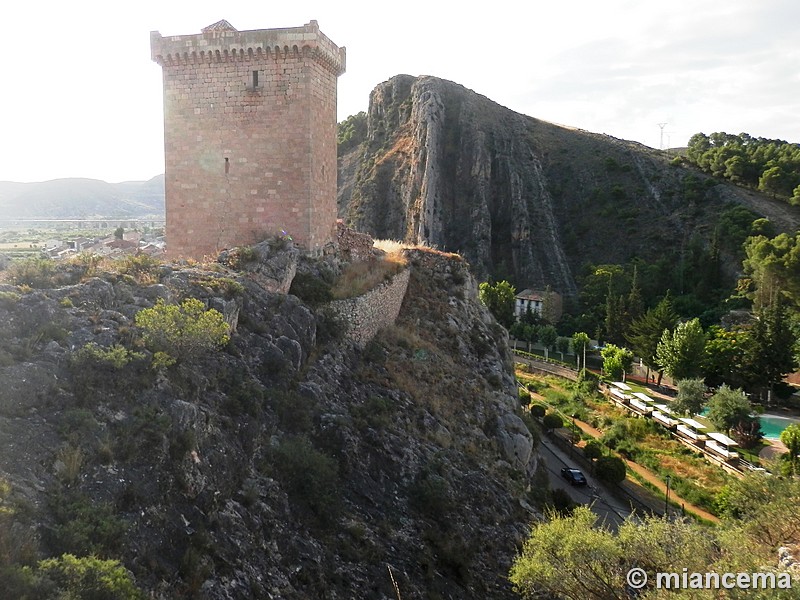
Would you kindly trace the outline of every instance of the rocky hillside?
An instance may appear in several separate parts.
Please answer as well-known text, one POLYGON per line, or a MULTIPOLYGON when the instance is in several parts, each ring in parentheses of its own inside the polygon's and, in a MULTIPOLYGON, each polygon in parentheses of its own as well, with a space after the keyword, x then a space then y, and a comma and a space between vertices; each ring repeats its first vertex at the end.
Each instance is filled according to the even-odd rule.
POLYGON ((651 260, 679 254, 690 243, 709 245, 721 213, 733 206, 744 205, 758 216, 768 217, 777 230, 795 231, 800 225, 800 211, 758 194, 716 181, 694 171, 670 164, 672 157, 639 144, 544 122, 512 111, 454 83, 431 77, 399 75, 377 86, 371 94, 364 137, 349 140, 339 158, 339 213, 349 224, 376 237, 424 243, 466 256, 479 278, 509 278, 518 288, 551 286, 557 291, 574 296, 580 269, 588 263, 624 263, 634 258, 651 260))
MULTIPOLYGON (((516 389, 506 335, 477 300, 476 285, 462 257, 426 250, 405 250, 411 280, 397 321, 362 348, 343 338, 343 325, 319 298, 343 266, 335 258, 308 262, 283 241, 228 255, 222 263, 200 267, 155 265, 142 258, 130 259, 108 273, 86 260, 28 280, 36 285, 0 285, 0 498, 2 502, 0 576, 8 587, 10 569, 64 553, 119 559, 133 573, 137 586, 154 598, 395 599, 394 578, 403 598, 513 598, 505 577, 518 544, 526 534, 534 500, 543 493, 533 437, 516 413, 516 389), (230 341, 215 352, 188 342, 148 337, 146 325, 135 320, 140 311, 190 298, 220 313, 231 328, 230 341), (306 275, 301 297, 272 290, 271 282, 289 283, 295 272, 306 275)), ((18 284, 26 273, 13 272, 18 284)))
POLYGON ((107 217, 129 217, 164 216, 164 175, 159 175, 147 181, 134 181, 114 183, 91 179, 71 178, 32 183, 0 182, 0 219, 69 219, 107 217))

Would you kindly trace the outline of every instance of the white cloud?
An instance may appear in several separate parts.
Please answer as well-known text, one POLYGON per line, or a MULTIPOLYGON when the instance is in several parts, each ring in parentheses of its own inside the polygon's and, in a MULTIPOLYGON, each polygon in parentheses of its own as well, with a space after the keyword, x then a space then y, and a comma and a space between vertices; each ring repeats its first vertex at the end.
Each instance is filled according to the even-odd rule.
POLYGON ((240 30, 294 26, 317 18, 323 31, 348 50, 348 71, 339 81, 340 118, 366 108, 371 88, 397 73, 428 74, 456 81, 514 110, 538 118, 659 146, 659 123, 667 122, 665 138, 675 145, 684 144, 693 133, 725 130, 800 142, 800 47, 797 34, 800 6, 796 0, 674 0, 663 2, 574 0, 570 3, 497 1, 480 5, 456 5, 412 0, 390 8, 370 2, 307 2, 295 5, 265 4, 221 4, 207 0, 142 0, 134 6, 87 0, 49 5, 18 3, 5 8, 6 59, 0 108, 3 142, 0 146, 0 179, 29 181, 78 175, 113 180, 146 178, 163 171, 163 147, 160 68, 149 60, 149 31, 159 29, 164 35, 194 33, 223 17, 240 30))

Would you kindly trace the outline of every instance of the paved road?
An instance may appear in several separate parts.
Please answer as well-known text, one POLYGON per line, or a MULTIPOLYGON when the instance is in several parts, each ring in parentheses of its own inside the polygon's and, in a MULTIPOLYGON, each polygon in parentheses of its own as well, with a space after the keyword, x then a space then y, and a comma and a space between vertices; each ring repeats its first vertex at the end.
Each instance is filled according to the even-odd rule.
POLYGON ((542 439, 541 446, 542 455, 548 470, 551 488, 565 490, 575 502, 590 505, 592 509, 612 530, 616 530, 621 523, 631 514, 630 509, 613 497, 593 476, 582 469, 587 479, 588 486, 574 486, 567 482, 561 475, 561 468, 565 466, 574 467, 575 463, 570 460, 569 454, 563 451, 554 443, 546 437, 542 439))

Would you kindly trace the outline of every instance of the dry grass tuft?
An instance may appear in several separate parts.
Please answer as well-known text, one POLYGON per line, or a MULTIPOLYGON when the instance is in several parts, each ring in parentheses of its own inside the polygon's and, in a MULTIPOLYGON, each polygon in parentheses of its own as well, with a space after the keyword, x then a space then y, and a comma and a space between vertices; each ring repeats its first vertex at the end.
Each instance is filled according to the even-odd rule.
POLYGON ((407 261, 400 251, 389 253, 378 259, 351 263, 347 266, 331 289, 334 299, 342 299, 360 296, 384 282, 390 281, 394 276, 406 267, 407 261))
POLYGON ((396 240, 381 240, 375 239, 373 245, 374 247, 387 253, 387 254, 398 253, 405 249, 415 248, 415 245, 396 240))
POLYGON ((85 456, 83 450, 78 446, 66 445, 57 453, 56 471, 61 480, 65 483, 71 483, 77 480, 81 472, 85 456))

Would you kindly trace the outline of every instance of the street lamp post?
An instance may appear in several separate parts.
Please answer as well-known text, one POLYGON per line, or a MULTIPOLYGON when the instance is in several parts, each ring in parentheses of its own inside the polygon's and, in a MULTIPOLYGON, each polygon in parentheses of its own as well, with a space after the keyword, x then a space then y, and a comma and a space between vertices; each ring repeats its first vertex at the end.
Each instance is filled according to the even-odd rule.
POLYGON ((575 414, 571 414, 572 420, 572 426, 573 430, 572 437, 572 444, 574 450, 574 446, 577 444, 578 438, 578 430, 575 421, 577 415, 575 414))
POLYGON ((670 489, 671 478, 668 474, 665 478, 666 485, 665 508, 664 515, 668 518, 668 508, 670 489))

